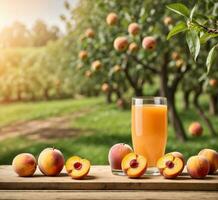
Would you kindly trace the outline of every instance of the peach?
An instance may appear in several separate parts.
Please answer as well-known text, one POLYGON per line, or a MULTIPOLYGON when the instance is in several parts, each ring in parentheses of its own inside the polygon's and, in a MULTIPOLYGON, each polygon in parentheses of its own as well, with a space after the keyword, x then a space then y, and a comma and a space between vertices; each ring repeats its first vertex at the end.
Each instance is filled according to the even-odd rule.
POLYGON ((173 153, 169 153, 158 159, 157 163, 157 167, 162 175, 166 178, 170 179, 175 178, 181 174, 184 168, 185 164, 183 160, 183 159, 180 158, 181 155, 176 152, 175 154, 175 151, 173 155, 173 153))
POLYGON ((117 14, 113 12, 111 13, 110 13, 107 15, 106 20, 107 24, 112 26, 113 25, 117 24, 118 18, 117 14))
POLYGON ((94 30, 92 28, 88 28, 85 32, 85 36, 88 38, 94 38, 95 34, 94 30))
POLYGON ((35 157, 32 154, 28 153, 23 153, 19 154, 14 158, 12 162, 12 166, 14 170, 19 176, 24 177, 31 176, 35 173, 37 165, 35 157))
POLYGON ((93 71, 99 70, 102 66, 102 64, 100 60, 96 60, 92 62, 91 67, 93 71))
POLYGON ((79 58, 79 59, 83 60, 87 59, 88 55, 87 51, 83 50, 81 51, 80 51, 78 56, 79 58))
POLYGON ((140 155, 136 154, 133 152, 128 154, 123 158, 121 165, 123 171, 128 177, 133 178, 138 178, 145 174, 147 167, 147 159, 144 157, 140 155))
POLYGON ((129 34, 133 35, 134 36, 138 34, 139 34, 140 30, 140 28, 139 24, 134 22, 134 23, 129 24, 128 29, 129 34))
POLYGON ((44 175, 51 176, 55 176, 59 175, 59 174, 63 168, 64 164, 64 157, 60 150, 53 148, 45 148, 40 154, 38 158, 38 165, 40 170, 44 175))
POLYGON ((212 87, 216 87, 218 84, 218 83, 217 79, 213 79, 215 78, 209 80, 209 85, 212 87))
POLYGON ((119 98, 116 103, 117 107, 123 109, 125 108, 125 103, 124 99, 120 98, 119 98))
POLYGON ((218 168, 218 152, 214 151, 216 150, 210 149, 204 149, 200 151, 198 155, 201 156, 205 157, 209 162, 209 174, 211 174, 215 173, 218 168))
POLYGON ((128 50, 131 54, 132 53, 136 52, 139 48, 137 44, 134 42, 130 43, 130 44, 128 48, 128 50))
POLYGON ((109 84, 105 83, 103 83, 101 87, 101 90, 106 93, 109 92, 110 88, 109 84))
POLYGON ((110 165, 112 169, 116 169, 121 170, 121 163, 123 158, 128 154, 133 151, 131 147, 127 144, 121 143, 120 143, 113 145, 110 149, 108 155, 108 160, 110 165))
POLYGON ((183 162, 185 165, 185 159, 183 154, 179 152, 176 151, 172 152, 171 152, 165 155, 171 154, 175 157, 176 157, 180 158, 183 162))
POLYGON ((121 37, 117 37, 114 41, 114 46, 115 50, 120 51, 121 52, 126 50, 128 46, 128 39, 126 37, 122 36, 121 37))
POLYGON ((115 65, 113 68, 113 72, 117 73, 118 72, 122 71, 122 69, 120 65, 115 65))
POLYGON ((167 16, 166 16, 163 21, 166 26, 168 26, 172 24, 173 24, 173 19, 171 17, 167 16))
POLYGON ((176 61, 176 60, 180 59, 180 56, 178 52, 172 52, 171 57, 172 59, 176 61))
POLYGON ((180 58, 181 59, 176 60, 176 67, 179 68, 183 66, 185 62, 184 61, 184 60, 180 58))
POLYGON ((152 50, 156 48, 157 43, 156 39, 152 36, 147 36, 146 38, 145 36, 142 42, 142 47, 147 50, 152 50))
POLYGON ((89 173, 90 167, 91 165, 89 160, 83 159, 78 156, 72 156, 72 157, 68 159, 65 165, 65 168, 69 176, 70 176, 75 179, 82 179, 89 173))
POLYGON ((187 167, 187 170, 189 174, 192 178, 204 178, 207 174, 208 176, 209 170, 209 161, 203 156, 193 156, 188 159, 186 167, 187 167))
POLYGON ((86 70, 85 72, 85 76, 88 78, 90 78, 92 76, 92 72, 90 70, 86 70))
POLYGON ((199 122, 194 122, 190 124, 188 129, 189 133, 193 136, 198 136, 202 135, 203 131, 203 128, 199 122))

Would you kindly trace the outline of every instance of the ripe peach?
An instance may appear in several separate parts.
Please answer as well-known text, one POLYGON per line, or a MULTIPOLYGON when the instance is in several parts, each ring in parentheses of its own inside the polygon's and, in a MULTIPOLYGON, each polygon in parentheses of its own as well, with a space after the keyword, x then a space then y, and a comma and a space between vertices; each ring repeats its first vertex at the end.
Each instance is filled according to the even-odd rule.
POLYGON ((178 152, 174 152, 174 155, 173 153, 169 153, 160 158, 159 159, 157 163, 157 167, 162 175, 166 178, 170 179, 175 178, 181 174, 183 170, 185 165, 184 161, 179 157, 183 154, 180 155, 180 152, 178 155, 178 152))
POLYGON ((14 158, 12 162, 12 166, 14 170, 19 176, 23 177, 32 176, 36 170, 37 165, 35 157, 31 154, 29 153, 23 153, 19 154, 14 158))
POLYGON ((110 88, 109 84, 105 83, 103 83, 101 87, 101 90, 106 93, 109 92, 110 88))
POLYGON ((152 50, 156 48, 157 43, 156 39, 152 36, 147 36, 146 38, 145 36, 142 42, 142 47, 147 50, 152 50))
POLYGON ((183 162, 185 165, 185 159, 183 154, 179 152, 175 151, 176 152, 171 152, 165 155, 171 154, 175 157, 176 157, 180 158, 183 162))
POLYGON ((131 54, 132 53, 136 52, 139 48, 137 44, 134 42, 130 43, 130 44, 128 48, 128 50, 131 54))
POLYGON ((92 28, 88 28, 85 32, 86 37, 89 38, 94 38, 95 34, 94 30, 92 28))
POLYGON ((113 68, 113 72, 115 72, 116 73, 121 71, 122 69, 120 65, 115 65, 113 68))
POLYGON ((79 58, 79 59, 83 60, 87 59, 88 55, 88 52, 84 50, 80 51, 78 56, 79 58))
POLYGON ((209 161, 203 156, 193 156, 189 158, 187 162, 187 170, 189 174, 192 178, 203 178, 208 174, 209 170, 209 161))
POLYGON ((140 27, 139 24, 134 22, 134 23, 129 24, 128 29, 129 34, 133 35, 133 36, 137 35, 140 31, 140 27))
POLYGON ((140 155, 136 154, 133 152, 132 152, 128 154, 123 158, 121 165, 123 171, 128 177, 133 178, 138 178, 145 174, 147 167, 147 159, 144 157, 140 155))
POLYGON ((90 167, 91 166, 90 161, 89 161, 85 159, 83 159, 78 156, 72 156, 72 157, 68 159, 65 165, 66 170, 69 176, 70 176, 75 179, 81 179, 85 177, 89 173, 90 167))
POLYGON ((174 61, 175 59, 175 61, 179 59, 180 57, 179 53, 177 52, 172 52, 171 56, 174 61))
POLYGON ((198 136, 202 135, 203 131, 203 128, 199 122, 195 122, 191 123, 188 129, 189 133, 193 136, 198 136))
POLYGON ((173 25, 173 19, 171 17, 167 16, 164 18, 164 24, 167 26, 171 25, 172 23, 173 25))
POLYGON ((212 87, 216 87, 218 84, 218 83, 217 79, 213 79, 215 78, 209 80, 209 85, 212 87))
POLYGON ((114 46, 115 50, 120 51, 121 52, 126 50, 128 46, 128 39, 126 37, 122 36, 123 37, 117 37, 114 41, 114 46))
POLYGON ((210 167, 209 168, 209 174, 213 174, 218 168, 218 152, 214 151, 216 150, 210 149, 204 149, 200 151, 198 155, 201 156, 205 157, 209 162, 210 167))
POLYGON ((117 169, 121 170, 121 163, 123 158, 128 154, 133 151, 131 147, 127 144, 121 143, 120 143, 113 145, 110 149, 108 155, 108 160, 110 165, 112 169, 117 169))
POLYGON ((64 164, 64 158, 60 150, 53 148, 45 148, 40 154, 38 158, 38 165, 40 170, 44 175, 51 176, 56 176, 60 173, 63 168, 64 164))
POLYGON ((118 18, 117 14, 113 12, 111 13, 110 13, 107 15, 106 20, 107 24, 112 26, 113 25, 117 24, 118 18))
POLYGON ((102 64, 100 60, 96 60, 92 62, 91 67, 93 71, 99 70, 102 66, 102 64))
POLYGON ((92 72, 90 70, 86 70, 88 71, 85 71, 85 75, 88 79, 89 78, 92 76, 92 72))

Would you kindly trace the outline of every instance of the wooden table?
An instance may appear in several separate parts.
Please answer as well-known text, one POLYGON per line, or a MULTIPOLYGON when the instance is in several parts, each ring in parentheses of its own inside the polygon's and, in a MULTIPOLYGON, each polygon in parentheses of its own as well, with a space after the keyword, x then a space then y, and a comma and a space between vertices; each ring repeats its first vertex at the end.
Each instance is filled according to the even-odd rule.
POLYGON ((145 176, 139 179, 130 179, 125 176, 118 176, 112 175, 109 166, 92 166, 88 177, 83 180, 72 180, 64 171, 57 177, 48 177, 44 176, 37 170, 36 174, 32 177, 25 178, 19 177, 14 173, 11 166, 0 166, 0 199, 29 199, 33 200, 38 199, 47 199, 45 200, 54 199, 126 199, 124 200, 133 199, 167 199, 198 200, 203 199, 214 200, 218 200, 218 173, 210 176, 202 180, 192 179, 185 173, 176 179, 172 180, 165 179, 161 176, 145 176))

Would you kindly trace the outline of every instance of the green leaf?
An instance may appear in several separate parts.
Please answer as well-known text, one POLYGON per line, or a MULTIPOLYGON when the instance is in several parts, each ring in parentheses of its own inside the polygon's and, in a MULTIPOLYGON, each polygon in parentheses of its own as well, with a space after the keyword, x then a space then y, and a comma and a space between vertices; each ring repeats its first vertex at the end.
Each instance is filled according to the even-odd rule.
POLYGON ((185 23, 184 22, 180 22, 175 26, 174 26, 168 34, 167 39, 167 40, 171 38, 173 36, 179 33, 187 30, 188 29, 185 23))
POLYGON ((216 47, 218 46, 216 45, 213 47, 212 47, 208 54, 206 62, 207 69, 207 73, 209 73, 212 65, 213 65, 218 55, 217 54, 216 47))
POLYGON ((218 37, 218 34, 212 33, 208 33, 206 32, 202 34, 200 38, 200 43, 203 44, 205 43, 212 38, 218 37))
POLYGON ((193 8, 190 13, 190 19, 192 20, 195 12, 197 8, 197 4, 195 4, 195 6, 193 8))
POLYGON ((187 18, 189 18, 190 12, 190 11, 184 4, 180 3, 173 3, 168 5, 167 4, 167 8, 178 14, 183 16, 187 18))
POLYGON ((200 51, 200 41, 198 35, 198 34, 195 30, 191 30, 187 32, 186 35, 186 39, 190 52, 192 55, 195 61, 196 61, 198 55, 200 51))

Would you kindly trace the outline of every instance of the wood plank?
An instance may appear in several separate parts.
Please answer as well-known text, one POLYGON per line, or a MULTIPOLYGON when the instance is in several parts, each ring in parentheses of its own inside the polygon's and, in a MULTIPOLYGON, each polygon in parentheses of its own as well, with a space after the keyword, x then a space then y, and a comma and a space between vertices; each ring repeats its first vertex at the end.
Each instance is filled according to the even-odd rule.
POLYGON ((86 179, 82 180, 73 180, 63 171, 60 176, 56 177, 51 177, 43 176, 37 169, 35 176, 26 178, 18 177, 13 171, 11 166, 0 166, 0 189, 9 190, 71 190, 181 190, 204 191, 218 191, 218 175, 211 175, 206 178, 201 180, 197 179, 192 179, 186 174, 177 178, 173 180, 165 179, 161 176, 152 176, 146 175, 139 179, 130 179, 125 176, 116 176, 111 173, 109 166, 92 166, 89 175, 86 179))
POLYGON ((104 199, 113 200, 128 200, 132 199, 143 200, 176 200, 200 200, 198 199, 205 200, 218 200, 217 192, 188 191, 184 192, 178 191, 140 191, 136 190, 132 191, 110 191, 112 190, 104 191, 86 191, 88 190, 78 191, 61 190, 55 191, 52 190, 48 191, 44 190, 24 191, 17 191, 11 190, 9 191, 0 191, 0 199, 14 200, 17 199, 22 200, 30 200, 28 199, 35 200, 42 199, 51 200, 61 200, 59 199, 68 200, 73 199, 77 200, 86 199, 93 199, 100 200, 104 199))

